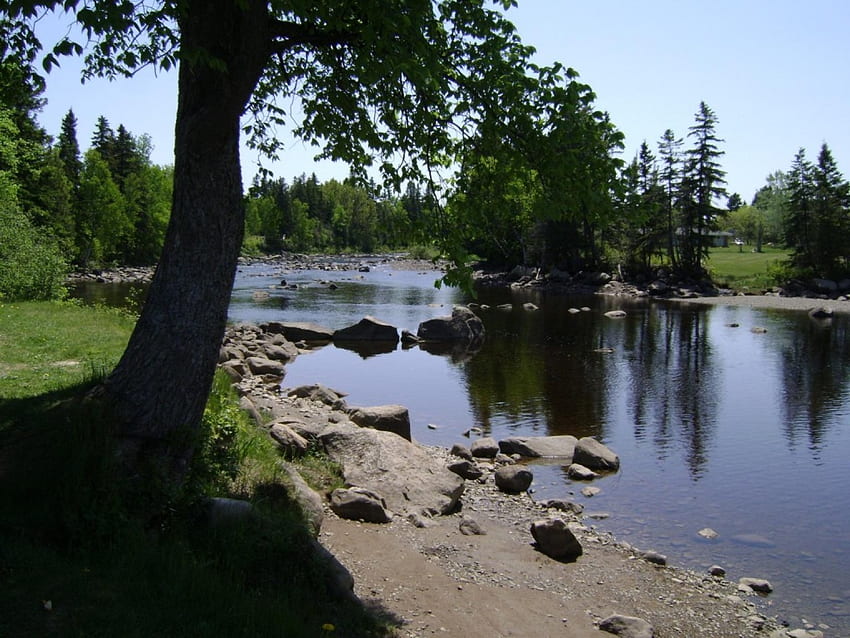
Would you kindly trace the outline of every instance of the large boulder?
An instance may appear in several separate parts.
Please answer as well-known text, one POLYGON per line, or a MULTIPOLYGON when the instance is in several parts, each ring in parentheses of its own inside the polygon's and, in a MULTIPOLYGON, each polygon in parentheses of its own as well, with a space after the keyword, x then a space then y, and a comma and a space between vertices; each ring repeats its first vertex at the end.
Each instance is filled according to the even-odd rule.
POLYGON ((602 631, 619 636, 621 638, 653 638, 654 634, 654 629, 650 623, 640 618, 622 615, 612 615, 600 621, 599 628, 602 631))
POLYGON ((284 461, 281 466, 288 478, 290 485, 288 492, 289 496, 297 505, 301 511, 307 525, 314 537, 318 537, 324 517, 323 502, 321 496, 306 483, 294 466, 284 461))
POLYGON ((508 455, 517 454, 521 456, 534 458, 545 457, 563 457, 567 459, 572 459, 577 441, 576 437, 569 435, 557 435, 555 436, 523 437, 512 437, 499 441, 499 447, 501 452, 508 455))
POLYGON ((499 444, 491 437, 482 437, 472 442, 470 450, 473 457, 480 458, 487 458, 494 459, 499 452, 499 444))
POLYGON ((454 306, 451 316, 437 317, 420 323, 417 334, 420 339, 427 342, 461 342, 473 347, 480 345, 484 339, 485 332, 483 323, 480 318, 467 308, 462 306, 454 306))
POLYGON ((246 362, 252 374, 257 375, 270 375, 283 377, 285 373, 285 369, 283 363, 263 357, 257 356, 247 358, 246 362))
POLYGON ((394 433, 410 441, 411 437, 411 427, 408 408, 400 405, 384 405, 369 407, 354 407, 349 410, 348 415, 353 422, 362 427, 367 427, 394 433))
POLYGON ((531 532, 539 550, 554 559, 565 561, 574 560, 583 553, 582 546, 565 522, 560 518, 539 520, 532 523, 531 532))
POLYGON ((497 469, 494 474, 494 480, 498 489, 504 492, 514 494, 526 491, 530 486, 533 480, 533 473, 525 467, 513 465, 507 465, 497 469))
POLYGON ((333 334, 333 342, 360 341, 374 341, 398 343, 399 339, 399 333, 397 328, 387 323, 381 321, 370 316, 362 318, 357 324, 342 329, 336 330, 333 334))
POLYGON ((314 323, 306 322, 267 322, 259 325, 263 330, 271 334, 279 334, 284 336, 290 342, 307 341, 330 342, 333 337, 333 331, 314 323))
POLYGON ((342 518, 375 523, 390 523, 393 515, 388 510, 385 501, 381 495, 368 489, 359 487, 337 489, 332 492, 330 500, 330 506, 333 512, 342 518))
POLYGON ((619 469, 620 461, 618 456, 606 446, 595 439, 591 437, 583 437, 577 442, 573 457, 573 462, 594 470, 615 471, 619 469))
POLYGON ((417 513, 447 514, 454 509, 464 489, 464 480, 446 468, 443 462, 435 458, 422 447, 393 433, 360 427, 351 423, 331 424, 323 431, 319 438, 330 458, 340 464, 346 484, 366 488, 382 495, 392 511, 398 514, 417 513))

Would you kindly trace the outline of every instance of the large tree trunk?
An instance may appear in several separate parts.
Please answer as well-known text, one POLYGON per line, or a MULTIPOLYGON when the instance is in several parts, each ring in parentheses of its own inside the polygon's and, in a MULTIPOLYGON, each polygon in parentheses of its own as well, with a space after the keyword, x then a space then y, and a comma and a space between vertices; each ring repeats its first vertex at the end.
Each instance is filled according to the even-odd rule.
POLYGON ((179 74, 179 96, 176 122, 173 208, 163 250, 144 308, 122 359, 104 384, 105 397, 117 420, 117 433, 124 463, 134 469, 151 462, 172 476, 180 478, 192 456, 194 441, 209 391, 226 322, 227 312, 243 231, 244 216, 239 151, 239 125, 241 115, 268 57, 266 3, 259 1, 189 0, 181 26, 181 49, 184 55, 179 74), (186 62, 186 55, 200 54, 195 62, 186 62))

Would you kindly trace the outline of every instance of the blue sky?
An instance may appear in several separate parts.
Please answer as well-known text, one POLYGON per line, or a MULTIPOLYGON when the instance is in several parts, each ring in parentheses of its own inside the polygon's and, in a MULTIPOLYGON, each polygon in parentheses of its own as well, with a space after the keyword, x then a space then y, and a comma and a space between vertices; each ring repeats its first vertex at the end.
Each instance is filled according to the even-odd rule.
MULTIPOLYGON (((630 160, 643 139, 653 147, 667 127, 684 138, 700 102, 704 100, 717 114, 729 192, 739 192, 748 202, 770 172, 788 169, 798 148, 805 147, 810 159, 815 159, 822 143, 827 141, 845 177, 850 176, 850 3, 845 0, 702 0, 597 0, 593 1, 519 0, 519 6, 508 13, 526 43, 536 46, 538 63, 558 61, 577 70, 597 95, 597 106, 609 112, 613 122, 626 136, 624 159, 630 160)), ((70 58, 48 76, 47 104, 39 119, 48 132, 55 135, 69 107, 77 114, 80 144, 86 149, 98 116, 105 115, 114 128, 123 123, 133 134, 150 134, 154 144, 154 163, 172 164, 173 130, 176 101, 176 73, 155 75, 147 69, 131 80, 79 82, 79 64, 70 58)), ((315 172, 322 180, 345 177, 347 167, 313 163, 314 150, 292 139, 281 162, 268 166, 279 176, 290 178, 298 174, 315 172)), ((256 155, 243 151, 243 176, 247 187, 256 171, 256 155)), ((43 42, 62 30, 69 18, 44 20, 43 42)))

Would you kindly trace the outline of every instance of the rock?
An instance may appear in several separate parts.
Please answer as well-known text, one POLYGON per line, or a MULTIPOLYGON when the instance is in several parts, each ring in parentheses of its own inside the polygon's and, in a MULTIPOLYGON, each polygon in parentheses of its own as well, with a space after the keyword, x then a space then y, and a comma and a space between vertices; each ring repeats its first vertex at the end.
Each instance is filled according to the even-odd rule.
POLYGON ((351 408, 348 412, 349 418, 355 423, 360 426, 393 433, 409 441, 411 440, 411 429, 409 412, 406 407, 399 405, 383 405, 385 406, 362 407, 351 408))
POLYGON ((626 317, 627 313, 622 310, 615 310, 609 311, 604 313, 604 316, 611 319, 621 319, 626 317))
POLYGON ((421 342, 421 338, 420 340, 419 337, 407 330, 402 330, 401 335, 401 340, 402 344, 406 345, 410 345, 415 344, 421 342))
POLYGON ((266 332, 272 334, 282 334, 288 341, 293 342, 303 341, 310 342, 328 342, 332 340, 333 336, 333 331, 313 323, 305 322, 267 322, 260 324, 260 328, 266 332))
POLYGON ((580 309, 573 307, 572 307, 567 310, 567 312, 570 314, 578 314, 582 311, 580 309))
POLYGON ((239 405, 240 409, 247 413, 256 425, 261 426, 264 424, 264 420, 260 412, 248 396, 242 396, 239 401, 239 405))
POLYGON ((748 589, 755 592, 766 594, 770 593, 774 590, 772 586, 767 580, 763 579, 747 577, 743 577, 738 580, 739 588, 748 589))
POLYGON ((502 453, 498 453, 493 459, 494 463, 501 465, 511 465, 516 463, 516 459, 511 456, 506 455, 502 453))
POLYGON ((809 310, 808 313, 809 316, 814 319, 827 319, 832 318, 833 314, 833 309, 826 307, 816 307, 809 310))
POLYGON ((767 332, 767 328, 761 327, 755 326, 757 327, 752 327, 750 331, 754 334, 766 334, 767 332))
POLYGON ((720 535, 716 531, 710 528, 704 528, 696 532, 700 537, 711 540, 716 538, 720 535))
POLYGON ((548 499, 539 502, 539 505, 545 508, 554 509, 568 513, 579 515, 584 511, 584 506, 578 503, 562 499, 548 499))
POLYGON ((838 283, 832 280, 824 279, 813 279, 811 283, 812 287, 816 292, 828 295, 832 295, 837 293, 839 289, 838 283))
POLYGON ((389 523, 392 519, 392 515, 388 510, 384 498, 377 493, 362 487, 353 487, 351 488, 340 488, 333 491, 330 500, 330 506, 333 512, 342 518, 375 523, 389 523))
POLYGON ((811 630, 800 628, 792 630, 788 630, 785 635, 789 638, 823 638, 824 635, 822 631, 816 630, 811 630))
POLYGON ((531 471, 522 466, 510 465, 499 467, 495 472, 494 478, 497 488, 504 492, 511 493, 520 493, 526 491, 530 486, 533 480, 533 475, 531 471))
POLYGON ((510 437, 499 442, 499 447, 502 452, 509 455, 516 454, 526 457, 558 457, 573 458, 577 441, 576 437, 569 435, 558 435, 554 436, 526 437, 510 437))
POLYGON ((480 458, 494 458, 498 453, 500 448, 497 442, 492 437, 482 437, 472 442, 470 450, 473 457, 480 458))
POLYGON ((641 552, 640 557, 649 562, 658 565, 663 566, 667 566, 667 556, 655 551, 644 551, 646 552, 641 552))
POLYGON ((509 303, 504 303, 506 304, 500 304, 496 306, 497 310, 504 311, 512 311, 513 309, 513 305, 509 303))
POLYGON ((486 535, 486 531, 484 531, 476 520, 468 517, 463 517, 459 524, 459 530, 464 535, 486 535))
POLYGON ((286 345, 271 343, 267 343, 262 346, 262 353, 269 359, 284 362, 288 362, 294 359, 298 356, 298 349, 292 344, 287 342, 286 345))
POLYGON ((330 458, 340 464, 346 483, 367 488, 382 494, 391 509, 396 513, 422 512, 446 514, 453 510, 464 489, 464 480, 449 470, 420 446, 392 433, 357 426, 350 423, 340 423, 327 426, 319 438, 330 458))
POLYGON ((660 280, 655 280, 647 286, 647 292, 653 296, 666 294, 669 290, 669 286, 664 281, 660 280))
POLYGON ((253 519, 255 514, 253 504, 244 500, 222 497, 212 497, 207 500, 206 507, 206 513, 208 525, 212 528, 216 528, 226 525, 230 525, 246 521, 253 519))
POLYGON ((246 364, 253 375, 269 375, 283 377, 285 373, 284 365, 279 361, 275 361, 264 357, 254 356, 246 359, 246 364))
POLYGON ((713 565, 708 569, 708 573, 712 576, 716 577, 721 578, 725 577, 727 571, 722 567, 718 565, 713 565))
POLYGON ((319 560, 327 565, 329 578, 327 585, 329 592, 339 598, 351 600, 356 602, 358 600, 354 593, 354 579, 346 567, 329 551, 316 539, 310 539, 311 543, 311 554, 319 560))
POLYGON ((601 493, 601 488, 593 486, 586 486, 581 489, 581 492, 585 497, 590 498, 601 493))
POLYGON ((304 398, 324 404, 329 406, 336 410, 345 410, 346 406, 345 402, 342 398, 345 394, 334 390, 321 384, 312 384, 297 387, 289 390, 286 395, 290 397, 304 398))
POLYGON ((270 436, 274 439, 285 454, 293 456, 299 456, 305 453, 309 448, 309 442, 293 430, 289 425, 282 423, 273 423, 270 428, 269 432, 270 436))
POLYGON ((523 304, 523 309, 527 311, 538 311, 539 307, 533 303, 529 302, 523 304))
POLYGON ((577 463, 574 463, 568 466, 567 471, 569 478, 576 480, 592 480, 599 477, 597 473, 582 465, 577 463))
POLYGON ((650 623, 640 618, 620 615, 612 615, 600 621, 599 626, 600 630, 625 638, 654 638, 654 629, 650 623))
POLYGON ((537 520, 531 524, 531 533, 540 551, 548 556, 557 560, 574 560, 583 553, 582 546, 562 518, 537 520))
POLYGON ((468 308, 461 306, 455 306, 452 311, 452 315, 434 318, 423 322, 418 327, 417 335, 422 341, 441 342, 461 342, 473 348, 483 343, 485 332, 483 322, 468 308))
POLYGON ((281 465, 288 478, 291 485, 290 496, 300 509, 307 525, 314 537, 318 537, 324 517, 323 502, 321 496, 306 483, 294 466, 284 461, 281 465))
POLYGON ((354 341, 380 341, 398 343, 399 339, 399 334, 397 328, 387 323, 381 321, 370 316, 366 316, 356 324, 333 332, 333 338, 334 342, 354 341))
POLYGON ((592 437, 583 437, 577 442, 573 457, 573 462, 578 463, 594 470, 615 471, 619 469, 620 462, 618 456, 606 446, 592 437))
POLYGON ((447 466, 449 470, 467 480, 477 480, 483 476, 483 472, 474 462, 464 459, 459 461, 452 463, 447 466))
POLYGON ((450 450, 450 454, 457 457, 471 461, 474 460, 471 451, 465 445, 459 444, 454 444, 450 450))

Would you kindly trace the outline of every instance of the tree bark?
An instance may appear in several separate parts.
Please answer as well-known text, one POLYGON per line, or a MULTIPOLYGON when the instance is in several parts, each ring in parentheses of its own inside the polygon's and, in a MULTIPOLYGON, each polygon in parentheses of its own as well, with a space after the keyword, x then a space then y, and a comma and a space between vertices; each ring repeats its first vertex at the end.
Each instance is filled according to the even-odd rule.
POLYGON ((182 477, 189 463, 213 377, 223 333, 243 232, 244 217, 239 148, 240 118, 269 56, 268 17, 265 1, 188 0, 180 25, 182 57, 179 74, 179 91, 175 133, 174 195, 170 220, 161 258, 139 319, 121 361, 102 386, 107 403, 117 421, 115 425, 123 462, 132 470, 152 462, 174 477, 182 477))

